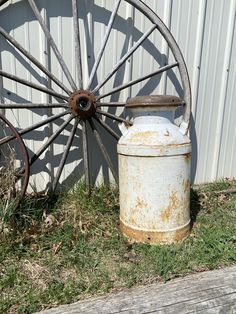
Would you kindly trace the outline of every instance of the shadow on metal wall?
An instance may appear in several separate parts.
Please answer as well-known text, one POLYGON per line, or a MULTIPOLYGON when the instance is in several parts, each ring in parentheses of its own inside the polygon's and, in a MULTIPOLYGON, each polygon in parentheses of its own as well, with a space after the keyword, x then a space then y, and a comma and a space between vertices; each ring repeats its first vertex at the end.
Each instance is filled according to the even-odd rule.
MULTIPOLYGON (((87 66, 90 73, 96 58, 96 53, 97 47, 95 47, 96 26, 98 23, 106 27, 109 22, 111 11, 96 4, 92 1, 88 1, 82 0, 80 3, 78 14, 84 30, 86 39, 84 47, 87 54, 87 66)), ((63 152, 63 148, 66 144, 68 136, 66 132, 71 132, 72 126, 68 125, 65 132, 56 138, 54 143, 62 147, 59 151, 51 144, 43 159, 38 159, 31 169, 31 174, 38 174, 43 172, 53 179, 55 174, 55 170, 59 165, 63 152)), ((8 32, 21 28, 27 23, 36 20, 26 1, 22 0, 6 7, 1 10, 1 23, 8 32)), ((83 157, 81 135, 81 130, 78 129, 69 155, 66 161, 66 165, 74 165, 70 171, 65 170, 63 181, 58 185, 58 189, 67 188, 76 182, 83 176, 83 157), (78 161, 75 166, 74 161, 78 161)), ((25 74, 30 74, 31 78, 47 88, 52 83, 27 61, 25 57, 0 37, 0 68, 4 68, 2 54, 7 52, 12 63, 13 58, 24 68, 25 74)), ((111 177, 105 160, 98 147, 91 130, 88 130, 88 134, 90 170, 93 183, 102 171, 105 184, 109 182, 111 177)), ((135 42, 144 34, 134 24, 132 18, 126 18, 118 15, 115 20, 113 27, 116 31, 124 37, 123 43, 119 49, 119 58, 125 55, 129 47, 131 41, 135 42)), ((58 6, 58 0, 45 1, 47 0, 38 1, 39 8, 47 8, 47 22, 49 26, 52 19, 62 17, 72 18, 72 9, 67 0, 61 0, 58 6)), ((6 88, 3 83, 0 84, 2 101, 10 103, 30 103, 28 98, 17 92, 21 84, 17 84, 16 90, 11 90, 8 85, 6 88)), ((168 56, 160 52, 157 46, 151 40, 147 39, 142 46, 145 51, 155 61, 157 66, 165 66, 168 62, 168 56)), ((116 140, 105 130, 100 125, 96 124, 104 144, 117 170, 117 165, 116 140)), ((158 88, 162 75, 149 78, 145 81, 136 94, 132 94, 131 88, 127 92, 127 97, 153 94, 158 88)), ((31 140, 40 144, 56 129, 50 125, 48 125, 42 129, 37 129, 23 136, 24 140, 31 140)), ((181 97, 183 96, 183 90, 180 82, 174 70, 171 69, 167 71, 167 79, 171 82, 175 89, 175 93, 181 97)), ((195 177, 197 152, 196 135, 193 121, 192 124, 191 133, 194 147, 193 151, 194 155, 192 159, 192 177, 195 177)), ((114 75, 114 79, 112 84, 112 88, 123 84, 125 75, 126 68, 124 64, 114 75)), ((36 120, 42 119, 43 116, 51 114, 50 110, 40 109, 30 109, 36 120)), ((45 53, 47 66, 51 72, 52 67, 52 59, 55 58, 49 48, 45 53)), ((105 122, 116 132, 120 134, 118 123, 111 119, 105 117, 105 122)), ((123 97, 121 91, 110 95, 110 102, 118 102, 123 97)), ((13 114, 18 131, 25 126, 18 121, 20 113, 13 114)), ((58 127, 63 123, 63 119, 58 119, 54 121, 54 125, 58 127)), ((93 81, 92 88, 96 86, 100 78, 96 75, 93 81)), ((108 112, 114 114, 117 112, 115 107, 109 107, 108 112)), ((126 118, 130 114, 124 110, 119 116, 126 118)), ((55 101, 55 97, 49 96, 49 102, 55 101)), ((131 58, 131 69, 137 65, 133 63, 131 58)), ((28 147, 30 157, 34 152, 28 147)), ((26 47, 31 44, 25 43, 26 47)), ((20 74, 24 76, 24 71, 20 74)), ((181 110, 177 115, 181 115, 181 110)))

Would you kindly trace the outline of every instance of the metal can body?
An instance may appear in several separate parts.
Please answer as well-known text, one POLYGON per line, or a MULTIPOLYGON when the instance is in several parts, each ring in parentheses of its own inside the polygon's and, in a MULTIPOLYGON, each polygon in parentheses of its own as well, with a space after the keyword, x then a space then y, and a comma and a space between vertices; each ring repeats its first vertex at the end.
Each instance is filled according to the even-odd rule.
POLYGON ((120 200, 120 226, 123 233, 129 237, 139 242, 158 243, 172 243, 185 237, 189 234, 190 226, 190 156, 191 146, 189 138, 181 133, 178 127, 172 123, 175 107, 159 106, 157 108, 153 105, 140 108, 138 106, 132 109, 134 116, 134 123, 121 138, 118 145, 120 200))

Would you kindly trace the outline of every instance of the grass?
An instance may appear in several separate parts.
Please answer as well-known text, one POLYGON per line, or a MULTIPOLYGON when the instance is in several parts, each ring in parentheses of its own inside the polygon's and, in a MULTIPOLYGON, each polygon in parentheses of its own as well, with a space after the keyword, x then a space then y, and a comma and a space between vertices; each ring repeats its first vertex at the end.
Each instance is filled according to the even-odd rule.
POLYGON ((0 220, 0 233, 2 230, 2 228, 5 222, 9 220, 13 212, 16 205, 15 201, 16 202, 18 198, 19 192, 17 189, 17 184, 15 184, 16 156, 14 149, 8 147, 8 149, 1 149, 1 154, 3 157, 0 163, 0 220))
POLYGON ((28 197, 21 206, 17 220, 6 227, 1 234, 0 245, 0 313, 30 313, 60 304, 73 302, 94 295, 98 295, 127 287, 165 281, 192 273, 226 266, 236 263, 236 193, 216 195, 213 191, 229 189, 236 186, 236 181, 222 180, 223 181, 192 189, 191 194, 191 210, 193 225, 191 236, 175 245, 153 246, 146 244, 136 244, 123 237, 119 231, 118 226, 119 207, 117 189, 104 186, 94 189, 89 198, 81 183, 69 192, 55 198, 47 214, 44 211, 44 197, 28 197))

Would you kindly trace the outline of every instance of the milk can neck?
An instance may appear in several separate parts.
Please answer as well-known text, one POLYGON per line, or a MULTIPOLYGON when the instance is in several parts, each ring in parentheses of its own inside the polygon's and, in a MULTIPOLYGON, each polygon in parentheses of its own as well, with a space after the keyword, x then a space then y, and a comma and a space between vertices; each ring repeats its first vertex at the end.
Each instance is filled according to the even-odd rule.
POLYGON ((159 107, 154 107, 150 108, 144 107, 146 108, 140 107, 132 108, 131 111, 133 115, 134 119, 134 124, 153 124, 160 123, 158 124, 167 123, 173 123, 174 121, 174 117, 176 108, 174 107, 163 107, 157 106, 159 107))

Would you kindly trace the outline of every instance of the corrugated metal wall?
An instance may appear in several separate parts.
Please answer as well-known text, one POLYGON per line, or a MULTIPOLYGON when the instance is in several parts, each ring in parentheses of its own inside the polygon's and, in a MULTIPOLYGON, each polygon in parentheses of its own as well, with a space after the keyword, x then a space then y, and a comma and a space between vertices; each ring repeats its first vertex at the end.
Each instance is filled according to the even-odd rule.
MULTIPOLYGON (((207 182, 224 177, 236 177, 236 107, 235 103, 236 89, 235 75, 236 71, 236 39, 235 20, 236 0, 146 0, 145 2, 159 15, 170 29, 182 51, 188 67, 192 88, 193 101, 191 135, 193 144, 192 165, 192 178, 195 183, 207 182)), ((48 47, 46 39, 26 1, 12 1, 12 6, 4 5, 0 11, 0 24, 43 64, 47 67, 68 87, 68 83, 53 53, 48 47)), ((152 25, 144 16, 127 3, 122 2, 112 33, 96 77, 98 83, 126 51, 152 25)), ((115 0, 77 0, 80 4, 79 11, 83 57, 83 69, 86 82, 100 46, 115 0)), ((152 34, 142 50, 138 50, 129 61, 117 73, 111 81, 102 88, 101 92, 156 70, 160 66, 172 61, 173 57, 161 35, 157 32, 152 34)), ((54 39, 71 73, 75 77, 73 26, 71 7, 71 0, 41 0, 37 2, 54 39)), ((127 97, 144 94, 169 93, 182 95, 181 86, 177 83, 178 71, 171 71, 157 79, 156 77, 107 98, 110 101, 125 101, 127 97)), ((37 83, 48 85, 45 76, 33 65, 29 65, 25 59, 0 37, 0 67, 4 70, 37 83)), ((44 159, 36 163, 32 172, 36 175, 31 182, 41 189, 54 175, 63 152, 67 136, 71 129, 70 125, 50 148, 44 159)), ((50 97, 14 82, 4 79, 0 81, 2 102, 43 102, 50 101, 50 97)), ((80 177, 83 172, 82 145, 79 133, 73 143, 72 151, 68 159, 61 181, 63 185, 80 177)), ((7 110, 6 115, 15 125, 26 126, 46 118, 50 114, 49 110, 35 110, 31 111, 7 110)), ((111 176, 91 134, 89 135, 93 179, 100 175, 107 177, 111 176)), ((35 151, 55 129, 54 125, 36 130, 25 137, 30 150, 35 151)), ((116 161, 115 141, 102 130, 102 136, 114 161, 116 161)), ((58 87, 52 84, 53 89, 60 92, 58 87)), ((56 124, 57 128, 63 121, 59 120, 56 124)), ((119 108, 115 113, 121 113, 119 108)))

